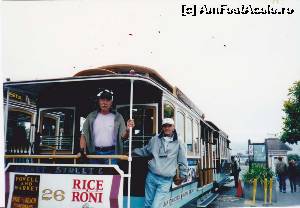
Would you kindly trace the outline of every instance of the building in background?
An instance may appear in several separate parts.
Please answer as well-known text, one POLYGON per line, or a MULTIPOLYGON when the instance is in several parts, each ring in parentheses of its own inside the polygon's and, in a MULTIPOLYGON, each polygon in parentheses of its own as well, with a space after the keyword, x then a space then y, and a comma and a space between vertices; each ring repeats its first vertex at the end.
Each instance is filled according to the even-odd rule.
POLYGON ((249 161, 251 167, 251 164, 261 164, 272 169, 275 173, 275 166, 277 162, 279 157, 282 157, 284 162, 288 163, 287 157, 287 153, 292 150, 289 146, 281 142, 279 138, 266 138, 264 142, 262 143, 251 143, 251 140, 248 140, 248 143, 249 161))
POLYGON ((277 162, 279 157, 282 157, 284 162, 287 163, 288 163, 287 155, 288 151, 289 151, 293 150, 287 145, 282 142, 281 142, 279 138, 267 138, 266 140, 265 138, 266 149, 267 147, 268 167, 270 167, 275 173, 275 165, 277 162))

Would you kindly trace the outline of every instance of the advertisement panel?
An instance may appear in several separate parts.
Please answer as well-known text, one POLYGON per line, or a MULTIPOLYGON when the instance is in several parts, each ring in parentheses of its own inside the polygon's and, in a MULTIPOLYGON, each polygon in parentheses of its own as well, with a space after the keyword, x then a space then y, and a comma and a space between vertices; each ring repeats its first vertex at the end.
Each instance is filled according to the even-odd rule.
POLYGON ((22 164, 10 164, 6 170, 6 207, 11 208, 51 208, 55 207, 66 208, 92 208, 96 207, 111 208, 123 207, 123 174, 117 166, 109 165, 74 165, 22 164))
POLYGON ((198 181, 197 178, 197 159, 188 159, 188 174, 186 179, 179 185, 177 185, 173 182, 171 187, 173 190, 179 187, 183 187, 181 186, 194 182, 198 181))

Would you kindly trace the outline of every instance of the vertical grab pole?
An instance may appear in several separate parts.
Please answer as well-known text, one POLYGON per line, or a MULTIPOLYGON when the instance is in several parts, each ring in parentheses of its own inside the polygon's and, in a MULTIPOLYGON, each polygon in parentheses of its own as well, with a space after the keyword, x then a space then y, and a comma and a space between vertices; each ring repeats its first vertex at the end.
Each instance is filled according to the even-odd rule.
MULTIPOLYGON (((127 208, 130 208, 130 200, 131 182, 131 171, 132 153, 132 129, 130 126, 129 137, 129 145, 128 162, 128 185, 127 208)), ((132 78, 130 81, 130 119, 132 119, 133 99, 133 84, 134 80, 132 78)))
POLYGON ((7 151, 7 130, 8 116, 9 100, 9 96, 10 90, 8 87, 7 91, 6 100, 6 104, 4 121, 5 122, 4 125, 5 125, 4 128, 4 140, 5 144, 4 149, 5 147, 4 151, 4 155, 7 151))

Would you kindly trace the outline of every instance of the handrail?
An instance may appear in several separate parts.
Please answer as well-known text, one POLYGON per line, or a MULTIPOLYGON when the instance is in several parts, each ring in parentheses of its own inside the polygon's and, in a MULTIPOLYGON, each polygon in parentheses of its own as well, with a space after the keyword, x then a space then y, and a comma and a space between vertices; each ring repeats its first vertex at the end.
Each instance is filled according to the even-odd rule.
MULTIPOLYGON (((27 158, 30 159, 78 159, 81 157, 77 155, 5 155, 3 156, 7 159, 27 158)), ((128 156, 126 155, 86 155, 87 158, 92 159, 113 159, 128 160, 128 156)))

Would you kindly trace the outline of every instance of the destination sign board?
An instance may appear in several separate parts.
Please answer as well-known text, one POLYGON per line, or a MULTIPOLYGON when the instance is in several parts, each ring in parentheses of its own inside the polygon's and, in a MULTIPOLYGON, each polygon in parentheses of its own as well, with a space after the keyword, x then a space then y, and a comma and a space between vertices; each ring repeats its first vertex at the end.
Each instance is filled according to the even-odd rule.
POLYGON ((117 166, 111 165, 60 165, 38 164, 18 164, 10 164, 6 170, 6 207, 11 208, 51 208, 55 207, 68 208, 84 208, 101 207, 105 208, 116 207, 123 207, 123 173, 117 166))

